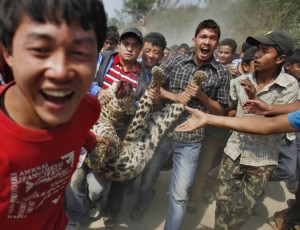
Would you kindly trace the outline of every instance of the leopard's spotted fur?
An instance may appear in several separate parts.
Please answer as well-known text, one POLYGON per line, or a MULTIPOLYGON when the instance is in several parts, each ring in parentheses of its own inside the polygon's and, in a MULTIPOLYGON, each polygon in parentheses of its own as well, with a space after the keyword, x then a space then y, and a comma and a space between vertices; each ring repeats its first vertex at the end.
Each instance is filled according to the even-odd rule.
POLYGON ((134 103, 136 96, 131 84, 126 81, 119 81, 115 82, 109 87, 108 92, 111 101, 101 105, 101 113, 99 118, 92 128, 92 130, 95 134, 104 138, 110 142, 110 149, 108 150, 106 145, 102 144, 97 144, 90 155, 86 160, 89 166, 98 168, 103 165, 104 159, 110 152, 116 153, 121 145, 121 141, 117 134, 116 130, 114 126, 119 119, 125 115, 133 115, 135 112, 134 103))
MULTIPOLYGON (((106 151, 105 146, 99 147, 101 145, 97 144, 93 151, 88 154, 86 161, 89 167, 95 172, 109 179, 117 181, 123 181, 131 179, 137 176, 145 167, 147 163, 152 157, 159 142, 169 129, 176 121, 180 117, 184 110, 184 105, 179 103, 175 103, 167 106, 161 110, 151 113, 152 107, 152 102, 148 96, 148 91, 146 91, 139 102, 139 104, 133 120, 131 123, 124 139, 117 149, 113 150, 110 156, 106 156, 106 151)), ((156 87, 161 85, 163 76, 163 71, 158 67, 154 67, 152 71, 152 80, 149 87, 156 87)), ((199 84, 206 79, 206 73, 205 76, 202 74, 194 74, 193 82, 199 84), (200 78, 200 81, 195 80, 200 78)), ((97 127, 92 129, 97 133, 97 127)))

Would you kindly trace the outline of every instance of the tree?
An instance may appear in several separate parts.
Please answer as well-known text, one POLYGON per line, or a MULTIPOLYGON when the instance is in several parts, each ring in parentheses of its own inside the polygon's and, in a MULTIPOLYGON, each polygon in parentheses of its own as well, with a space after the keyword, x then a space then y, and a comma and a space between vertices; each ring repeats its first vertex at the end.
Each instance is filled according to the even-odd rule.
POLYGON ((123 11, 129 14, 133 19, 136 18, 137 14, 140 13, 146 13, 150 11, 152 7, 155 2, 155 0, 123 0, 123 11))

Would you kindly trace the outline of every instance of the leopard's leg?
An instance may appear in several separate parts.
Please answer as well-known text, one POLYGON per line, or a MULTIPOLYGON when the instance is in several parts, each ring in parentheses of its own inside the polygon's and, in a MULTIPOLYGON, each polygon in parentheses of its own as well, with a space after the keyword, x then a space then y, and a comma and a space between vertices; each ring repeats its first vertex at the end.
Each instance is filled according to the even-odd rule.
MULTIPOLYGON (((171 132, 177 122, 177 121, 182 115, 185 110, 184 105, 179 103, 175 103, 167 106, 161 110, 156 112, 152 114, 151 115, 149 119, 149 127, 147 135, 145 137, 145 141, 148 142, 147 145, 154 150, 155 150, 158 144, 165 134, 166 135, 169 131, 171 132)), ((151 158, 153 156, 146 156, 149 157, 151 158)))
POLYGON ((146 91, 140 100, 134 117, 129 127, 125 136, 124 141, 135 141, 139 139, 140 137, 144 135, 145 131, 147 128, 147 121, 152 110, 153 104, 151 100, 148 96, 148 91, 146 91))
MULTIPOLYGON (((129 127, 125 137, 124 140, 127 141, 132 141, 137 140, 144 136, 147 131, 147 126, 149 114, 151 113, 153 106, 153 104, 151 100, 148 95, 148 89, 147 89, 144 94, 139 101, 138 107, 135 114, 134 118, 129 127)), ((159 87, 162 85, 163 77, 163 70, 159 67, 156 66, 151 69, 152 74, 152 78, 148 88, 154 88, 159 87)))

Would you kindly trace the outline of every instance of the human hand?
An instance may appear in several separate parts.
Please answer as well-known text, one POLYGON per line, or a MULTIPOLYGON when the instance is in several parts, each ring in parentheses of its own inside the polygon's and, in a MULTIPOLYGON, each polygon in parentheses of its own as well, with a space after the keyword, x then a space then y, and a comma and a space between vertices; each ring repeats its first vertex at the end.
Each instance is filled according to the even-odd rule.
POLYGON ((186 110, 190 112, 192 115, 189 119, 184 122, 176 127, 174 131, 177 132, 189 132, 204 126, 205 125, 207 121, 206 114, 203 112, 197 109, 194 109, 187 106, 185 106, 186 110))
POLYGON ((111 155, 111 153, 110 142, 106 139, 100 136, 96 135, 95 134, 96 141, 98 144, 102 144, 105 145, 107 151, 106 152, 106 157, 111 155))
POLYGON ((256 93, 256 89, 254 84, 248 79, 242 79, 241 78, 240 83, 242 87, 245 91, 247 94, 249 99, 253 99, 257 98, 256 93))
POLYGON ((175 95, 175 99, 174 102, 179 103, 181 103, 185 105, 191 100, 192 96, 190 94, 185 91, 184 91, 180 93, 175 95))
POLYGON ((192 97, 197 98, 199 98, 200 94, 201 94, 202 90, 201 86, 197 85, 198 84, 192 83, 190 82, 187 86, 185 91, 192 97))
POLYGON ((269 105, 264 102, 260 100, 248 100, 242 103, 242 107, 246 114, 247 113, 251 113, 261 115, 268 115, 268 113, 270 110, 270 105, 269 105))
POLYGON ((96 141, 97 143, 106 145, 109 149, 110 145, 110 144, 108 140, 100 136, 96 135, 95 134, 96 141))
POLYGON ((101 89, 98 93, 98 94, 97 96, 99 101, 101 105, 103 105, 109 102, 111 98, 110 97, 108 91, 108 90, 101 89))
POLYGON ((239 75, 239 71, 237 67, 233 64, 232 63, 229 67, 229 71, 233 80, 235 78, 239 75))
POLYGON ((160 88, 158 87, 154 88, 148 88, 148 95, 149 97, 152 101, 153 105, 157 105, 160 104, 160 99, 161 97, 160 88))

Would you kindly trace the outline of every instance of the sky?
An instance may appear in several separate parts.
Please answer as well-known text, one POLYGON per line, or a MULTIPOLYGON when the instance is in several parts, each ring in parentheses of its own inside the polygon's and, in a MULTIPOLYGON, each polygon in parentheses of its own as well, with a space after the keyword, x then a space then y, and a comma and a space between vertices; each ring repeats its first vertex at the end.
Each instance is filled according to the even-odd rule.
POLYGON ((115 9, 119 10, 123 8, 123 0, 102 0, 103 4, 104 4, 105 10, 108 15, 109 18, 114 17, 115 17, 114 9, 115 9))

